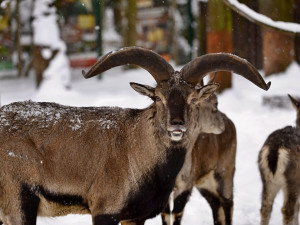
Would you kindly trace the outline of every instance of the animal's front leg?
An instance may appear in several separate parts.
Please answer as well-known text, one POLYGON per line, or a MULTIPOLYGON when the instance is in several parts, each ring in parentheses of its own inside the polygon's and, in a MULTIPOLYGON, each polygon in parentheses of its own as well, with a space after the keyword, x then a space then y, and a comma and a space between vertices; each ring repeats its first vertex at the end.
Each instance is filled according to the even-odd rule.
POLYGON ((15 197, 13 200, 6 204, 6 208, 4 212, 3 218, 1 220, 0 224, 15 225, 36 225, 38 207, 40 200, 36 193, 35 193, 34 189, 26 185, 21 185, 15 184, 10 190, 6 190, 5 193, 9 193, 15 197))
MULTIPOLYGON (((170 210, 170 205, 168 204, 165 209, 161 214, 162 220, 163 225, 180 225, 184 210, 185 206, 188 201, 192 190, 187 189, 176 197, 174 200, 174 207, 171 213, 170 210), (170 218, 172 215, 173 223, 171 224, 170 218)), ((176 193, 177 192, 173 193, 176 194, 176 193)))
POLYGON ((93 225, 118 225, 118 224, 120 221, 119 216, 117 215, 97 215, 93 216, 93 225))

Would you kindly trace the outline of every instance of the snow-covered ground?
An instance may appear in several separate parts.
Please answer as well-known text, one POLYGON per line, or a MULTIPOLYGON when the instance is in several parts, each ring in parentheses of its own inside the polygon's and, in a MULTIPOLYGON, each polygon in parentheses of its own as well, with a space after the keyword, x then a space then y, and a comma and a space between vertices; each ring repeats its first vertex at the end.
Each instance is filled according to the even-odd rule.
MULTIPOLYGON (((259 215, 261 188, 262 187, 257 165, 257 158, 259 150, 267 136, 274 130, 287 125, 294 125, 296 114, 292 107, 281 109, 262 105, 263 96, 270 96, 277 95, 284 96, 288 93, 300 97, 300 67, 294 62, 286 72, 265 79, 272 82, 270 90, 266 92, 258 88, 240 76, 233 76, 233 89, 226 91, 219 96, 219 108, 233 120, 237 128, 238 144, 236 167, 236 172, 234 180, 234 212, 233 223, 240 225, 259 225, 259 215)), ((33 77, 18 79, 0 80, 1 105, 7 104, 11 102, 30 99, 38 101, 52 101, 67 105, 80 106, 100 106, 104 105, 143 108, 150 104, 151 100, 134 92, 129 85, 130 81, 138 82, 154 86, 155 80, 145 71, 140 69, 124 71, 120 68, 116 68, 104 73, 103 79, 94 78, 87 80, 82 78, 79 70, 73 71, 71 83, 72 89, 67 91, 61 88, 53 82, 47 85, 42 85, 40 91, 35 91, 33 77)), ((183 225, 213 224, 211 211, 208 205, 198 192, 194 191, 186 208, 183 220, 183 225)), ((62 218, 38 218, 38 225, 55 224, 91 224, 91 216, 70 215, 62 218)), ((275 201, 270 225, 281 224, 282 192, 275 201)), ((146 225, 160 225, 161 221, 159 217, 146 221, 146 225)))

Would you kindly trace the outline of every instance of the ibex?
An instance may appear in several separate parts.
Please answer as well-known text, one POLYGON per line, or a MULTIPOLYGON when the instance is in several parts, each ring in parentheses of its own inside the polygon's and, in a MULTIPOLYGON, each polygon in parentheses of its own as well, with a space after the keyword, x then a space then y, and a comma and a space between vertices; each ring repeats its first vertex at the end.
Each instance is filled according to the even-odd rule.
POLYGON ((296 127, 289 126, 275 131, 268 136, 259 154, 258 163, 263 185, 261 209, 260 211, 261 215, 261 225, 268 225, 269 223, 271 213, 274 200, 279 190, 283 190, 284 194, 284 204, 282 208, 283 222, 284 225, 298 225, 299 202, 300 184, 300 175, 299 171, 300 157, 300 101, 298 101, 294 98, 288 95, 293 105, 297 112, 296 127))
MULTIPOLYGON (((233 179, 235 171, 236 141, 236 130, 233 122, 224 114, 222 115, 225 126, 225 130, 220 134, 209 134, 201 133, 199 136, 191 153, 187 155, 184 165, 177 178, 173 195, 174 203, 172 212, 170 212, 170 202, 161 215, 163 224, 165 225, 170 224, 170 217, 172 216, 173 225, 180 225, 185 206, 188 201, 193 188, 196 187, 208 202, 212 210, 214 222, 215 225, 228 225, 232 224, 233 198, 233 179)), ((213 95, 207 100, 216 106, 215 110, 217 110, 217 97, 213 95)))
POLYGON ((219 133, 224 129, 222 114, 205 106, 206 100, 217 88, 218 84, 210 84, 200 87, 196 85, 207 73, 219 70, 231 70, 243 76, 262 89, 268 90, 270 83, 266 84, 256 69, 245 60, 230 54, 210 54, 197 58, 186 65, 178 72, 160 56, 152 51, 136 47, 130 47, 109 53, 101 58, 84 76, 90 78, 113 67, 129 64, 134 64, 145 69, 153 76, 157 83, 156 88, 135 83, 130 84, 133 89, 153 100, 153 104, 144 109, 126 109, 115 107, 69 107, 53 103, 19 102, 4 106, 0 109, 0 160, 2 169, 0 173, 0 217, 5 225, 34 225, 39 211, 52 216, 43 203, 47 201, 66 206, 78 207, 91 214, 94 225, 104 224, 115 225, 121 221, 135 221, 152 217, 160 213, 167 203, 170 194, 174 187, 176 178, 183 165, 186 156, 192 149, 200 132, 219 133))

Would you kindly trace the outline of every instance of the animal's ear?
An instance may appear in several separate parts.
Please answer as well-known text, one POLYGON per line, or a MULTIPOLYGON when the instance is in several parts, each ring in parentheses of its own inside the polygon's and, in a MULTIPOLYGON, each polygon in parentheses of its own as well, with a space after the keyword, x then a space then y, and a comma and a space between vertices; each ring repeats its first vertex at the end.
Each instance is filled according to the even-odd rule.
POLYGON ((136 83, 132 82, 131 81, 130 85, 134 90, 143 95, 147 96, 151 98, 153 98, 155 94, 155 90, 154 88, 149 86, 136 83))
POLYGON ((207 99, 218 89, 219 85, 219 84, 214 83, 212 84, 208 84, 204 86, 200 89, 198 91, 198 97, 201 102, 201 100, 205 100, 207 99))
POLYGON ((290 95, 288 93, 288 97, 289 97, 292 104, 294 108, 298 111, 300 111, 300 102, 298 101, 290 95))

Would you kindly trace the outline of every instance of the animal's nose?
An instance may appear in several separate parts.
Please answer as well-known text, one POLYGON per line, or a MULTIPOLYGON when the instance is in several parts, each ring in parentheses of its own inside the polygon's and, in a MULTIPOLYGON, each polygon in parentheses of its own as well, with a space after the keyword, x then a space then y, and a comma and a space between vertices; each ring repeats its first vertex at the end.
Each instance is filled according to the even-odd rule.
POLYGON ((172 119, 170 123, 172 124, 170 125, 184 125, 184 121, 183 120, 179 118, 174 118, 176 119, 172 119))

